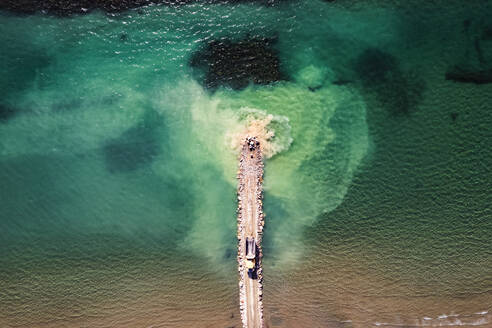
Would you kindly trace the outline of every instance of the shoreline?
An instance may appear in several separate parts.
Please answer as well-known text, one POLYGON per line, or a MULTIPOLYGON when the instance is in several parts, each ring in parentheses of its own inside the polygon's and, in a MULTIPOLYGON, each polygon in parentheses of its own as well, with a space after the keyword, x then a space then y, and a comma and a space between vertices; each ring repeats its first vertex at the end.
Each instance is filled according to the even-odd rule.
POLYGON ((46 14, 58 17, 69 17, 79 15, 87 14, 95 10, 101 10, 109 14, 114 14, 151 5, 162 5, 175 7, 197 3, 206 4, 228 4, 232 5, 244 3, 257 3, 264 6, 273 6, 279 3, 287 1, 287 0, 189 0, 91 0, 78 0, 74 1, 70 0, 27 0, 22 2, 15 0, 7 0, 0 3, 0 11, 4 11, 24 15, 31 15, 39 13, 46 14))

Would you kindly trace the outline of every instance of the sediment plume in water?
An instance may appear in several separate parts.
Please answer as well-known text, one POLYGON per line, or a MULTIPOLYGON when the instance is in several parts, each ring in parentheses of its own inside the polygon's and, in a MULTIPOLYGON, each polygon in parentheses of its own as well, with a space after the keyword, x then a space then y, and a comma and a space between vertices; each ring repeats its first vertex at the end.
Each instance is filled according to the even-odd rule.
MULTIPOLYGON (((172 89, 172 93, 183 94, 179 99, 186 101, 186 106, 176 108, 171 112, 170 121, 184 123, 187 128, 176 132, 188 139, 186 143, 181 139, 176 140, 176 144, 187 144, 183 155, 193 167, 189 172, 209 172, 200 176, 200 185, 194 193, 194 221, 186 236, 180 244, 185 248, 210 259, 217 267, 229 262, 223 259, 232 251, 229 237, 233 232, 234 227, 228 219, 232 213, 224 190, 232 191, 235 185, 236 161, 241 141, 248 135, 256 135, 263 145, 268 174, 265 189, 269 196, 265 203, 271 229, 265 244, 270 250, 270 258, 281 264, 299 259, 303 251, 301 233, 304 228, 313 224, 321 213, 331 210, 341 203, 354 172, 367 150, 367 126, 365 120, 365 104, 353 90, 336 86, 325 86, 313 93, 306 87, 287 82, 271 87, 261 87, 251 86, 239 92, 221 89, 210 95, 195 81, 184 80, 172 89), (285 235, 290 237, 289 242, 296 244, 295 251, 285 252, 285 235), (210 189, 205 193, 199 192, 202 185, 214 186, 220 182, 220 188, 210 189), (190 108, 189 115, 184 108, 190 108)), ((175 100, 166 98, 165 106, 175 100)))
POLYGON ((228 136, 231 140, 231 146, 235 151, 240 152, 245 139, 250 136, 256 138, 262 146, 262 156, 266 159, 270 158, 279 153, 288 149, 293 140, 290 134, 290 129, 289 121, 287 117, 269 114, 261 110, 249 108, 242 108, 240 111, 240 121, 244 126, 242 130, 238 132, 229 132, 228 136))

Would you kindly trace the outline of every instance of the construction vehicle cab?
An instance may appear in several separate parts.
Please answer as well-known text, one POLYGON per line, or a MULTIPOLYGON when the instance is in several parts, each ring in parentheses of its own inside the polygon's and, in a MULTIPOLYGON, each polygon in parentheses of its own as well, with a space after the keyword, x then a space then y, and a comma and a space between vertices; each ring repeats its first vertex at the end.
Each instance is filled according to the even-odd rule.
POLYGON ((248 270, 250 272, 254 271, 256 266, 256 245, 253 237, 246 237, 246 259, 245 263, 248 270))

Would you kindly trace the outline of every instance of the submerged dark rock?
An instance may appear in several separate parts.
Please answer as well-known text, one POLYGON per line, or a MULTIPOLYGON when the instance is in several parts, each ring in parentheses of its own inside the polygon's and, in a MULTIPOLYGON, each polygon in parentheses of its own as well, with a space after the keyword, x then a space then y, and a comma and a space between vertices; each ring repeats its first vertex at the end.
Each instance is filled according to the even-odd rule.
POLYGON ((143 123, 137 125, 131 128, 118 137, 108 142, 103 149, 108 170, 113 173, 133 171, 150 164, 153 160, 160 152, 161 146, 156 134, 159 120, 153 115, 147 115, 143 123))
POLYGON ((362 81, 366 85, 371 85, 385 83, 394 78, 395 73, 399 71, 395 57, 377 48, 369 48, 362 53, 356 60, 355 69, 362 81))
POLYGON ((225 251, 224 255, 224 259, 232 259, 236 254, 235 250, 233 249, 227 248, 225 251))
POLYGON ((172 6, 179 6, 197 2, 208 3, 228 3, 233 4, 238 3, 255 2, 264 5, 273 5, 288 0, 2 0, 0 3, 0 10, 6 10, 23 14, 32 14, 37 12, 41 12, 59 16, 69 16, 75 14, 84 14, 96 9, 103 10, 112 13, 121 12, 130 9, 152 4, 160 4, 172 6))
POLYGON ((316 92, 317 90, 321 89, 321 86, 312 87, 310 86, 309 85, 308 90, 312 92, 316 92))
MULTIPOLYGON (((12 51, 4 52, 9 55, 2 56, 2 78, 0 78, 0 88, 1 92, 0 97, 2 101, 8 103, 18 95, 33 85, 31 84, 35 82, 41 85, 46 81, 47 77, 40 74, 44 70, 50 66, 53 61, 52 57, 46 54, 45 50, 31 45, 25 40, 18 40, 18 46, 13 48, 12 51)), ((6 47, 5 43, 2 47, 6 47)))
POLYGON ((286 76, 282 72, 279 58, 277 52, 273 47, 275 40, 268 38, 249 38, 236 42, 229 40, 218 40, 210 41, 204 48, 193 55, 190 62, 191 66, 205 74, 201 79, 204 86, 209 89, 215 89, 220 86, 230 87, 237 90, 244 88, 251 83, 259 84, 263 85, 282 80, 286 80, 286 76))
MULTIPOLYGON (((95 9, 100 9, 109 12, 117 12, 133 8, 150 4, 157 1, 145 0, 5 0, 0 3, 0 9, 12 11, 17 13, 28 14, 32 14, 37 12, 41 12, 61 16, 69 16, 75 14, 83 14, 95 9)), ((180 1, 167 1, 170 2, 182 2, 180 1)))
POLYGON ((354 81, 347 79, 338 79, 332 82, 334 83, 332 84, 337 85, 346 85, 354 82, 354 81))
POLYGON ((485 25, 480 21, 474 22, 469 20, 467 28, 465 30, 465 37, 466 44, 462 58, 449 68, 445 74, 445 79, 451 81, 463 83, 482 84, 492 83, 492 25, 485 25))
POLYGON ((416 109, 417 105, 421 101, 425 87, 424 82, 416 76, 408 72, 404 72, 400 67, 396 57, 388 53, 376 48, 368 48, 355 60, 354 70, 361 80, 363 87, 370 93, 375 94, 379 105, 385 108, 390 112, 396 114, 407 114, 416 109))
POLYGON ((488 41, 492 40, 492 25, 488 26, 487 26, 483 29, 482 36, 482 40, 488 41))
POLYGON ((474 70, 464 68, 457 66, 455 66, 447 72, 445 76, 446 80, 451 80, 457 82, 479 84, 483 84, 492 83, 492 69, 474 70))
POLYGON ((0 123, 5 122, 12 118, 12 117, 16 115, 16 110, 13 108, 9 106, 2 104, 0 104, 0 123))

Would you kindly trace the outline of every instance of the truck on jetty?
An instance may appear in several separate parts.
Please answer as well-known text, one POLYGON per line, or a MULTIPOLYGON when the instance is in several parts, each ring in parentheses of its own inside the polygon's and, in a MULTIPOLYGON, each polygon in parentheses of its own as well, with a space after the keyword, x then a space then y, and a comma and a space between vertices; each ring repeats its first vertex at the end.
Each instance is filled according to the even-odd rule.
POLYGON ((254 238, 250 236, 249 236, 247 237, 246 238, 246 254, 245 265, 249 272, 251 273, 255 270, 256 266, 256 246, 254 238))

